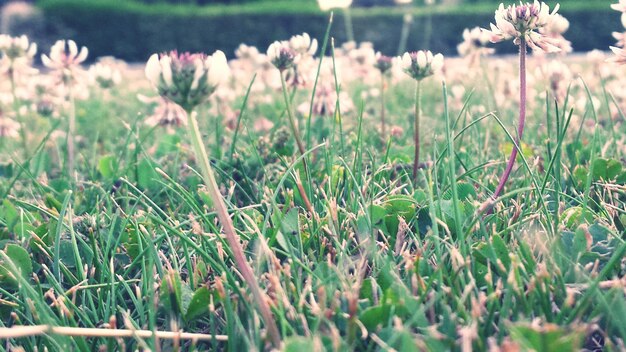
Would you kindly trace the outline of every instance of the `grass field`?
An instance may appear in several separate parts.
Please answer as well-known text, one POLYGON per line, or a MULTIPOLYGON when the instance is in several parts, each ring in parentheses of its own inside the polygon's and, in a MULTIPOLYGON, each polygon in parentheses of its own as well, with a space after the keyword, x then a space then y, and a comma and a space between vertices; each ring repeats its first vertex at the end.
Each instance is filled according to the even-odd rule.
MULTIPOLYGON (((525 351, 623 350, 626 336, 626 209, 625 124, 626 90, 623 67, 604 61, 610 54, 594 52, 587 55, 529 55, 527 59, 527 121, 522 143, 515 144, 520 95, 518 60, 514 57, 446 58, 442 71, 420 83, 421 155, 417 176, 413 176, 416 84, 396 65, 382 80, 371 47, 337 47, 331 56, 298 63, 299 77, 286 69, 286 86, 281 85, 282 74, 253 49, 245 48, 229 63, 231 74, 204 103, 194 108, 193 118, 173 103, 160 100, 142 69, 116 61, 105 61, 113 74, 93 68, 87 73, 78 61, 64 71, 46 68, 36 73, 21 67, 1 82, 0 150, 0 348, 11 351, 176 350, 271 350, 273 339, 263 307, 268 305, 284 350, 525 351), (218 202, 206 180, 205 165, 214 170, 227 213, 261 293, 257 295, 228 236, 218 202), (513 147, 521 151, 502 195, 492 198, 513 147), (197 118, 202 144, 210 155, 206 164, 186 126, 197 118), (291 114, 305 150, 301 154, 289 123, 291 114)), ((320 48, 330 44, 328 37, 320 39, 320 48)))

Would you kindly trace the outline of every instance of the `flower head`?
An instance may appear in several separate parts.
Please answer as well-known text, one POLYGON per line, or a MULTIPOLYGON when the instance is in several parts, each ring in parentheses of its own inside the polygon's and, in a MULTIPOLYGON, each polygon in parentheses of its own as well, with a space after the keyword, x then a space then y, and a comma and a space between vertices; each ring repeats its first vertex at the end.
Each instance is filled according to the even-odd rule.
POLYGON ((378 51, 375 56, 376 60, 373 67, 377 68, 383 75, 391 69, 393 65, 393 61, 392 57, 386 56, 382 54, 378 51))
POLYGON ((495 20, 496 24, 490 24, 491 30, 487 31, 491 36, 491 42, 496 43, 505 40, 513 39, 516 45, 520 45, 522 40, 526 42, 528 46, 535 50, 540 50, 550 52, 559 52, 558 40, 545 36, 538 31, 547 25, 555 14, 559 7, 558 3, 550 14, 548 5, 537 0, 532 3, 521 3, 518 5, 510 5, 506 7, 501 3, 499 7, 495 12, 495 20))
POLYGON ((190 110, 203 102, 215 91, 219 84, 223 83, 229 77, 230 71, 224 52, 218 50, 211 56, 201 53, 179 53, 175 51, 159 55, 154 53, 149 59, 146 65, 145 74, 161 96, 181 106, 186 110, 190 110))
POLYGON ((296 35, 291 37, 289 41, 290 46, 296 53, 302 57, 306 56, 307 57, 314 55, 317 50, 318 44, 316 39, 311 39, 307 33, 303 33, 302 35, 296 35))
POLYGON ((25 35, 18 37, 12 37, 8 35, 0 35, 0 72, 8 72, 12 74, 18 73, 22 75, 27 75, 38 71, 31 66, 32 60, 37 50, 37 45, 34 43, 30 43, 28 39, 25 35))
POLYGON ((17 137, 20 126, 17 122, 8 117, 0 115, 0 137, 5 138, 13 138, 17 137))
POLYGON ((414 79, 419 81, 434 74, 442 69, 444 57, 440 54, 433 55, 431 51, 418 51, 416 52, 406 53, 401 57, 400 61, 403 71, 414 79))
POLYGON ((611 8, 617 11, 624 12, 626 12, 626 0, 619 0, 619 3, 615 4, 611 4, 611 8))
POLYGON ((283 71, 293 66, 299 55, 293 48, 288 41, 275 41, 268 47, 267 51, 267 55, 273 65, 281 71, 283 71))
POLYGON ((620 65, 622 65, 626 64, 626 49, 616 48, 618 47, 610 47, 610 48, 614 53, 616 55, 610 58, 606 60, 609 62, 614 62, 620 65))
POLYGON ((79 51, 76 43, 72 40, 64 41, 66 40, 59 40, 51 47, 49 56, 44 54, 41 55, 42 63, 49 68, 55 70, 66 70, 79 65, 86 60, 88 53, 88 49, 83 46, 79 51))
POLYGON ((5 57, 12 61, 14 61, 20 58, 25 58, 29 60, 33 58, 36 53, 37 49, 36 43, 30 43, 27 36, 23 35, 19 37, 12 37, 8 35, 0 35, 0 53, 5 57))
POLYGON ((335 8, 348 8, 352 4, 352 0, 318 0, 318 4, 320 8, 322 11, 326 11, 335 8))
POLYGON ((139 100, 146 103, 152 103, 156 101, 157 104, 152 115, 145 119, 145 123, 149 126, 161 126, 169 128, 172 127, 179 127, 187 124, 187 114, 181 106, 163 97, 156 97, 153 99, 142 96, 138 96, 139 100))
POLYGON ((547 37, 552 39, 554 45, 559 48, 561 53, 568 53, 572 52, 571 42, 565 39, 563 35, 569 28, 569 21, 563 16, 559 14, 553 14, 550 18, 545 26, 544 26, 539 29, 539 33, 547 37))
POLYGON ((463 41, 457 47, 459 54, 464 57, 469 58, 470 62, 473 62, 481 56, 493 54, 495 49, 486 47, 490 42, 491 35, 488 32, 481 30, 478 26, 471 29, 465 29, 463 33, 463 41))
POLYGON ((112 65, 101 62, 98 62, 90 67, 89 74, 91 82, 96 84, 103 88, 109 88, 120 83, 122 78, 120 70, 112 65))

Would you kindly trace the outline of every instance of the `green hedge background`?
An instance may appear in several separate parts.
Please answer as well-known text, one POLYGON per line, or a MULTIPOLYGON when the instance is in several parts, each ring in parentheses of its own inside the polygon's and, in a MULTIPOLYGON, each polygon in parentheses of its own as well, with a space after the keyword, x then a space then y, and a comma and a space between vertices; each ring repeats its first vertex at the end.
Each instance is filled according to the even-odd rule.
MULTIPOLYGON (((317 38, 322 38, 328 22, 328 14, 319 11, 314 1, 285 1, 263 2, 235 6, 215 5, 202 7, 190 5, 147 4, 118 0, 44 0, 38 2, 49 24, 47 33, 58 38, 71 38, 90 49, 90 58, 109 55, 130 61, 145 61, 152 53, 170 50, 211 52, 220 49, 232 58, 235 48, 241 43, 257 46, 262 52, 273 40, 286 39, 295 34, 306 32, 317 38)), ((493 20, 494 4, 479 4, 450 7, 416 7, 408 45, 409 50, 428 49, 448 55, 456 55, 456 45, 460 42, 463 29, 476 26, 487 27, 493 20)), ((610 1, 601 0, 587 1, 567 0, 559 12, 570 21, 570 28, 566 35, 576 51, 587 51, 593 49, 608 50, 608 46, 615 44, 610 32, 621 30, 620 15, 609 7, 610 1)), ((377 8, 356 8, 351 12, 357 41, 372 41, 377 50, 390 55, 395 55, 405 12, 396 8, 381 7, 377 8)), ((331 34, 339 44, 346 40, 342 12, 337 12, 331 34)), ((511 44, 497 44, 497 53, 512 53, 517 49, 511 44)))

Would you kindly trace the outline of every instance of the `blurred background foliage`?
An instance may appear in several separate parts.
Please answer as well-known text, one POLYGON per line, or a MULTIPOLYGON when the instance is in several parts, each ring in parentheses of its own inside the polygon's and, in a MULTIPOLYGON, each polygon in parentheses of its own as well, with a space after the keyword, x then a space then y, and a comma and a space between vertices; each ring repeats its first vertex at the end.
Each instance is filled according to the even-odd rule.
MULTIPOLYGON (((274 40, 286 39, 295 34, 307 32, 314 37, 322 38, 330 14, 319 10, 316 0, 39 0, 29 2, 35 6, 32 15, 26 16, 20 12, 8 27, 4 14, 0 21, 0 30, 14 35, 26 33, 40 44, 40 51, 44 52, 52 41, 59 38, 71 38, 90 49, 90 59, 110 55, 129 61, 144 62, 152 53, 171 50, 212 52, 220 48, 231 58, 240 43, 257 46, 262 52, 274 40)), ((394 6, 394 0, 355 0, 351 9, 356 41, 371 41, 377 50, 389 55, 395 55, 404 17, 411 13, 412 22, 407 50, 428 49, 454 56, 464 28, 488 27, 499 0, 437 0, 434 6, 426 6, 423 0, 415 0, 412 6, 394 6)), ((581 52, 597 49, 606 50, 615 43, 611 33, 622 28, 619 15, 608 6, 615 0, 561 0, 561 12, 570 22, 570 28, 565 37, 573 43, 574 50, 581 52)), ((331 34, 339 45, 346 40, 342 11, 337 11, 331 34)), ((498 54, 514 53, 516 48, 511 44, 497 46, 498 54)), ((552 7, 558 2, 546 1, 552 7)))

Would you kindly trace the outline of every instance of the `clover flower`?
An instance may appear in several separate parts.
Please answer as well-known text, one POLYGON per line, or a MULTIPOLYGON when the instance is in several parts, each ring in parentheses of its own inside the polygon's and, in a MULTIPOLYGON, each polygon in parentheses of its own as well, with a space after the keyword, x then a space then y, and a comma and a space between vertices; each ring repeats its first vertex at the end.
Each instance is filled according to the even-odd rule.
POLYGON ((13 61, 20 58, 25 58, 29 60, 33 58, 36 53, 37 49, 36 43, 30 43, 28 38, 24 35, 17 37, 12 37, 8 35, 0 35, 0 52, 6 57, 13 61))
POLYGON ((487 32, 480 29, 480 27, 475 27, 470 30, 466 28, 463 32, 463 41, 457 46, 457 50, 460 56, 468 58, 471 64, 479 58, 479 57, 494 54, 495 49, 486 47, 490 42, 491 35, 487 32))
POLYGON ((314 116, 334 116, 336 112, 336 107, 341 106, 341 113, 344 114, 354 110, 354 103, 348 94, 344 91, 339 92, 339 100, 337 97, 337 91, 333 84, 323 83, 319 85, 315 91, 315 96, 311 107, 307 101, 298 106, 297 110, 301 115, 306 116, 309 112, 310 107, 314 116))
POLYGON ((310 57, 314 55, 318 48, 318 44, 316 39, 311 39, 307 33, 303 33, 302 35, 296 35, 291 37, 289 41, 290 47, 301 57, 310 57))
POLYGON ((611 46, 610 48, 613 52, 615 55, 605 61, 609 62, 613 62, 617 64, 622 65, 626 64, 626 49, 624 49, 616 47, 611 46))
POLYGON ((322 11, 326 11, 335 8, 348 8, 352 4, 352 0, 318 0, 318 4, 320 8, 322 11))
POLYGON ((490 24, 491 30, 487 31, 491 36, 491 42, 496 43, 505 40, 513 39, 515 45, 520 45, 522 40, 526 42, 528 46, 534 50, 540 50, 548 52, 556 52, 560 51, 558 39, 548 37, 540 33, 539 30, 547 25, 558 10, 559 5, 557 4, 551 14, 549 11, 549 6, 542 2, 536 0, 532 3, 521 3, 518 5, 510 5, 506 7, 501 3, 495 13, 495 20, 496 24, 490 24))
POLYGON ((294 63, 298 58, 298 54, 291 46, 289 41, 275 41, 268 47, 267 51, 267 55, 270 61, 275 67, 281 71, 283 71, 289 68, 293 67, 294 63))
POLYGON ((626 13, 626 0, 619 0, 619 3, 610 5, 612 9, 621 12, 626 13))
POLYGON ((157 100, 157 105, 154 110, 153 114, 144 120, 145 124, 152 127, 157 126, 161 126, 169 128, 172 127, 179 127, 187 124, 187 114, 181 106, 163 97, 154 97, 157 99, 152 99, 138 95, 139 100, 146 103, 151 103, 157 100))
POLYGON ((382 54, 378 51, 375 56, 375 60, 374 67, 376 68, 383 74, 387 73, 393 66, 393 58, 382 54))
POLYGON ((569 28, 569 21, 563 16, 559 14, 553 14, 550 18, 545 26, 539 29, 539 33, 544 35, 548 38, 550 38, 553 40, 553 44, 559 48, 561 53, 568 53, 572 52, 571 42, 565 39, 563 35, 569 28))
POLYGON ((81 63, 85 61, 88 55, 88 49, 83 46, 79 51, 76 43, 72 40, 64 41, 66 40, 59 40, 50 48, 50 55, 42 54, 41 59, 44 66, 56 71, 62 72, 64 76, 72 76, 72 71, 79 67, 81 63))
POLYGON ((120 83, 122 78, 120 70, 110 65, 100 62, 91 66, 88 72, 91 82, 98 85, 102 88, 106 89, 111 87, 120 83))
POLYGON ((431 51, 421 51, 406 53, 401 57, 400 62, 403 71, 415 80, 420 81, 427 77, 428 77, 441 70, 443 66, 443 62, 444 58, 442 54, 433 55, 431 51))
POLYGON ((19 123, 8 117, 0 115, 0 138, 15 138, 19 136, 18 132, 20 127, 19 123))
POLYGON ((12 37, 8 35, 0 35, 0 55, 2 56, 0 60, 0 72, 9 72, 9 74, 15 74, 24 75, 33 74, 38 71, 31 66, 33 57, 35 56, 37 49, 37 45, 34 43, 30 43, 28 38, 24 35, 17 37, 12 37))
MULTIPOLYGON (((612 33, 613 37, 617 40, 617 42, 615 46, 619 47, 623 47, 626 46, 626 32, 614 32, 612 33)), ((626 14, 624 14, 621 18, 622 23, 623 27, 625 27, 626 29, 626 14)))
POLYGON ((219 84, 223 83, 229 77, 230 71, 224 52, 218 50, 211 56, 201 53, 179 53, 175 51, 162 54, 153 54, 149 59, 145 68, 146 76, 161 96, 181 106, 187 111, 202 103, 215 91, 219 84))

